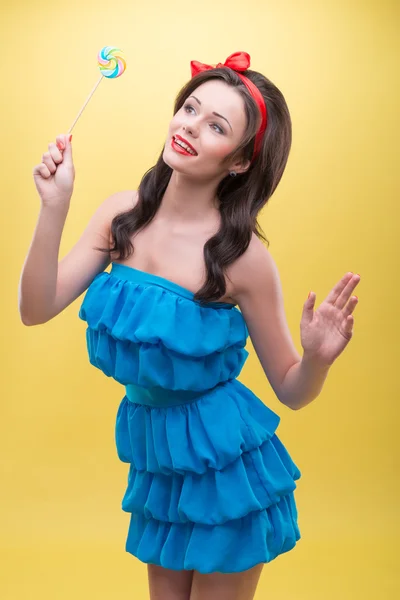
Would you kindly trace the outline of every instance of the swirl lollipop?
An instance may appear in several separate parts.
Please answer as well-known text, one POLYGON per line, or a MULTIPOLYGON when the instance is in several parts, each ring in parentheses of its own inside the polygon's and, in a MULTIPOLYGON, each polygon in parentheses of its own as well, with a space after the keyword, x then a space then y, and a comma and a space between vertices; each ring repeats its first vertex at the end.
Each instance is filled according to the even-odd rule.
POLYGON ((106 46, 102 48, 98 54, 98 63, 101 73, 104 77, 111 78, 116 78, 120 76, 125 71, 126 67, 126 62, 123 54, 121 50, 115 47, 111 46, 106 46))
POLYGON ((119 48, 112 46, 104 46, 99 52, 97 57, 98 61, 98 65, 101 73, 101 76, 85 102, 68 132, 70 134, 77 121, 100 83, 104 77, 111 79, 116 78, 123 74, 126 68, 126 61, 123 53, 119 48))

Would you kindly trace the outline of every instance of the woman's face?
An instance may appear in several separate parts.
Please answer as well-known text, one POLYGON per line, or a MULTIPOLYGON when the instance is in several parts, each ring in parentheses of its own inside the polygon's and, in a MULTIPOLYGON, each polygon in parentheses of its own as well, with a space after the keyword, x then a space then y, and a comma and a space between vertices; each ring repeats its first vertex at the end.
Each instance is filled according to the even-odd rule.
MULTIPOLYGON (((235 169, 238 173, 242 170, 237 162, 222 166, 222 160, 238 146, 245 132, 246 126, 246 118, 243 99, 239 93, 232 87, 220 80, 210 80, 200 85, 186 101, 170 122, 167 138, 163 154, 163 160, 174 170, 201 179, 228 175, 229 171, 235 169), (186 142, 194 149, 188 151, 175 143, 186 142)), ((246 167, 251 163, 247 162, 246 167)))

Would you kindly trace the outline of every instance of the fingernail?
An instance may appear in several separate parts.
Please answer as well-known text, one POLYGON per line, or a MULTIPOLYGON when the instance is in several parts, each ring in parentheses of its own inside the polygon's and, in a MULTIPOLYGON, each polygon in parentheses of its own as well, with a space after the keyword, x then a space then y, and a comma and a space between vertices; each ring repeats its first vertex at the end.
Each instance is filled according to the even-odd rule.
POLYGON ((69 141, 71 142, 72 138, 72 133, 69 137, 69 141))
POLYGON ((61 142, 57 142, 57 146, 60 151, 64 150, 64 146, 62 142, 60 141, 61 142))

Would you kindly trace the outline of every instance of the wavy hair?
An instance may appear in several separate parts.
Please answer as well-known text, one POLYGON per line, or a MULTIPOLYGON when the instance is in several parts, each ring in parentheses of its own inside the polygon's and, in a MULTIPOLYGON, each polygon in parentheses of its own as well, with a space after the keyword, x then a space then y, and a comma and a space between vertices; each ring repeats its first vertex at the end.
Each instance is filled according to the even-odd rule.
MULTIPOLYGON (((234 177, 228 175, 220 181, 217 190, 221 220, 220 227, 216 234, 208 239, 203 250, 207 276, 204 285, 194 294, 194 299, 200 302, 215 301, 224 296, 226 292, 225 272, 228 266, 243 254, 249 245, 253 232, 269 246, 269 242, 265 236, 257 220, 257 216, 275 190, 283 174, 291 148, 292 130, 290 114, 283 94, 271 81, 258 72, 249 69, 243 73, 257 86, 266 102, 268 121, 260 152, 247 171, 234 177)), ((114 217, 111 224, 112 248, 98 250, 106 252, 117 252, 119 261, 128 258, 134 251, 132 240, 133 234, 148 225, 156 214, 171 177, 173 169, 164 162, 162 151, 156 164, 143 175, 138 190, 138 201, 133 208, 114 217)), ((180 91, 175 99, 174 115, 198 86, 212 79, 219 79, 236 88, 244 99, 247 127, 239 146, 224 159, 223 164, 241 159, 251 161, 259 119, 259 110, 255 101, 241 80, 232 69, 218 68, 198 73, 180 91)))

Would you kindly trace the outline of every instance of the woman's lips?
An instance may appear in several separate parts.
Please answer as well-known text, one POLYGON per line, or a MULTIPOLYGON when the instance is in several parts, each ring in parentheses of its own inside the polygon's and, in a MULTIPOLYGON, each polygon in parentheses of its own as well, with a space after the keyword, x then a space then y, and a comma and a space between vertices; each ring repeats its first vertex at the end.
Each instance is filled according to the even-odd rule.
POLYGON ((171 141, 171 145, 174 150, 184 155, 192 157, 197 156, 195 155, 194 155, 185 150, 184 148, 179 145, 175 143, 174 137, 172 137, 171 141))

